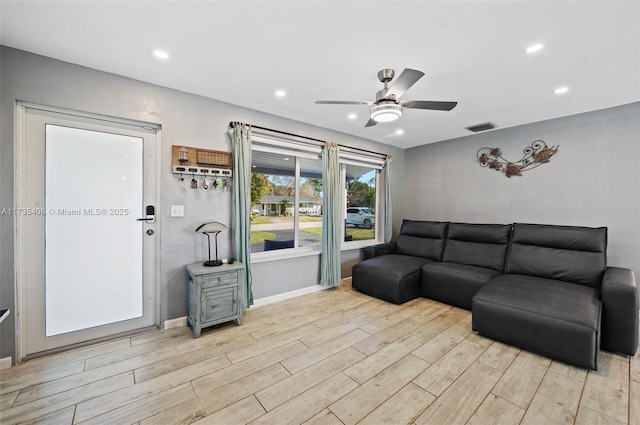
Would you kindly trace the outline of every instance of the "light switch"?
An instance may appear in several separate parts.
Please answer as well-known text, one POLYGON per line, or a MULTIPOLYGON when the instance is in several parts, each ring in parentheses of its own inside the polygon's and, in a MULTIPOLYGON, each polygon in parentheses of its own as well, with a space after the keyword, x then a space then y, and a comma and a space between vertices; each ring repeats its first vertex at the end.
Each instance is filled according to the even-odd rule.
POLYGON ((171 205, 171 217, 184 217, 184 206, 182 205, 171 205))

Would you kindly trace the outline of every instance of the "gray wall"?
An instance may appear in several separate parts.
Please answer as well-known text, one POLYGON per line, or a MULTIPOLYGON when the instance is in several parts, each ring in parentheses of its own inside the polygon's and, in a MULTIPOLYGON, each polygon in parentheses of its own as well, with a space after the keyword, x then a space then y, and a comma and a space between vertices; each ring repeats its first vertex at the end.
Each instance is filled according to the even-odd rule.
POLYGON ((638 277, 640 270, 640 102, 628 105, 469 136, 405 150, 406 193, 416 196, 406 196, 405 212, 406 218, 481 223, 504 223, 521 222, 608 227, 608 265, 632 268, 638 277), (549 145, 559 145, 559 150, 549 163, 524 173, 522 177, 507 178, 504 174, 479 166, 475 154, 481 147, 500 148, 504 157, 512 161, 520 159, 524 148, 539 138, 549 145))
MULTIPOLYGON (((154 123, 162 124, 160 224, 158 235, 161 239, 159 292, 162 321, 186 315, 184 264, 202 260, 205 247, 192 229, 207 218, 230 222, 230 194, 195 191, 177 183, 170 170, 171 144, 186 145, 219 150, 231 150, 226 132, 229 121, 236 120, 389 154, 394 157, 393 186, 394 234, 403 218, 494 223, 526 222, 609 227, 609 265, 632 267, 637 275, 640 271, 640 167, 640 103, 466 137, 409 149, 404 152, 400 149, 205 98, 3 47, 0 51, 0 208, 12 208, 14 196, 14 125, 16 100, 154 123), (560 145, 558 153, 549 163, 518 177, 508 179, 502 174, 477 166, 476 151, 482 147, 499 147, 508 159, 519 159, 523 149, 536 139, 542 139, 550 145, 560 145), (170 204, 185 204, 185 218, 169 218, 170 204)), ((254 264, 254 298, 262 298, 316 284, 319 271, 318 256, 254 264)), ((15 355, 15 325, 13 249, 14 223, 12 216, 0 216, 0 306, 12 308, 12 315, 0 325, 0 358, 15 355)), ((343 276, 349 275, 351 266, 362 259, 358 250, 343 253, 343 276)), ((229 236, 220 238, 220 257, 228 257, 229 236)))
MULTIPOLYGON (((12 208, 14 200, 14 128, 16 100, 134 120, 156 123, 162 125, 161 170, 161 198, 158 205, 160 228, 156 234, 161 238, 159 295, 161 321, 186 315, 186 283, 184 265, 204 258, 205 249, 204 238, 192 232, 199 223, 212 219, 230 223, 230 193, 196 191, 176 182, 176 177, 171 172, 171 145, 185 145, 226 151, 230 151, 230 141, 226 133, 229 121, 240 121, 392 155, 394 159, 393 173, 395 224, 396 231, 402 218, 404 170, 404 152, 400 149, 209 99, 94 70, 9 48, 3 46, 0 51, 1 74, 0 79, 0 208, 12 208), (185 218, 169 218, 169 207, 173 204, 185 205, 185 218)), ((287 260, 256 264, 253 270, 255 299, 303 288, 318 282, 319 256, 295 260, 287 260), (310 276, 304 280, 298 276, 310 276)), ((15 355, 15 323, 13 250, 14 222, 12 216, 1 216, 0 223, 0 306, 12 308, 12 315, 0 325, 0 358, 15 355)), ((228 232, 221 235, 219 242, 220 258, 228 257, 230 240, 228 232)), ((352 262, 357 253, 345 253, 348 262, 352 262)))

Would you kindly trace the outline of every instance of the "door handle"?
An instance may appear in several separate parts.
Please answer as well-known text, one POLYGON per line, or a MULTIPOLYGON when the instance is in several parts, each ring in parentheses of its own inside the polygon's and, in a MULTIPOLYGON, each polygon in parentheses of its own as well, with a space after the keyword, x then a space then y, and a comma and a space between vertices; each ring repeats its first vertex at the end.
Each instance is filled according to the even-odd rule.
POLYGON ((155 218, 154 216, 155 214, 155 209, 153 205, 147 205, 145 211, 145 215, 148 217, 142 218, 138 218, 137 221, 144 221, 153 223, 155 218))

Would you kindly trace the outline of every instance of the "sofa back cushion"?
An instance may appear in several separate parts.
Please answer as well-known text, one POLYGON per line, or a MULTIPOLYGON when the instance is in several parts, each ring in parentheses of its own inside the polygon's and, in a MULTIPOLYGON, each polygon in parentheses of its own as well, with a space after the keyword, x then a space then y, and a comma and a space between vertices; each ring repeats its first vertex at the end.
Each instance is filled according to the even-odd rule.
POLYGON ((450 223, 449 227, 442 260, 446 262, 470 265, 487 268, 503 272, 511 231, 511 225, 450 223))
POLYGON ((586 285, 592 287, 599 287, 606 267, 607 227, 593 228, 564 226, 525 224, 519 224, 515 223, 513 228, 512 239, 505 269, 506 273, 534 276, 586 285))
POLYGON ((425 258, 434 261, 441 261, 444 241, 448 223, 444 222, 425 221, 403 220, 403 222, 396 245, 396 254, 406 255, 425 258))

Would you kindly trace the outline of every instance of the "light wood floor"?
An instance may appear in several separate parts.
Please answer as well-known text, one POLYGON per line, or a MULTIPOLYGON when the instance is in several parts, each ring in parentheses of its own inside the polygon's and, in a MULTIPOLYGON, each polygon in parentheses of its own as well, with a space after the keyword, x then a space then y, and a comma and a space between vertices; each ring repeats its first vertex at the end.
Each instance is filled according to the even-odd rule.
POLYGON ((386 424, 640 424, 640 360, 601 351, 598 372, 583 370, 493 341, 472 332, 470 312, 421 298, 399 306, 356 293, 347 279, 338 289, 328 290, 248 310, 243 326, 229 324, 205 330, 200 338, 192 339, 188 328, 155 331, 31 361, 1 373, 0 423, 93 424, 386 424))

